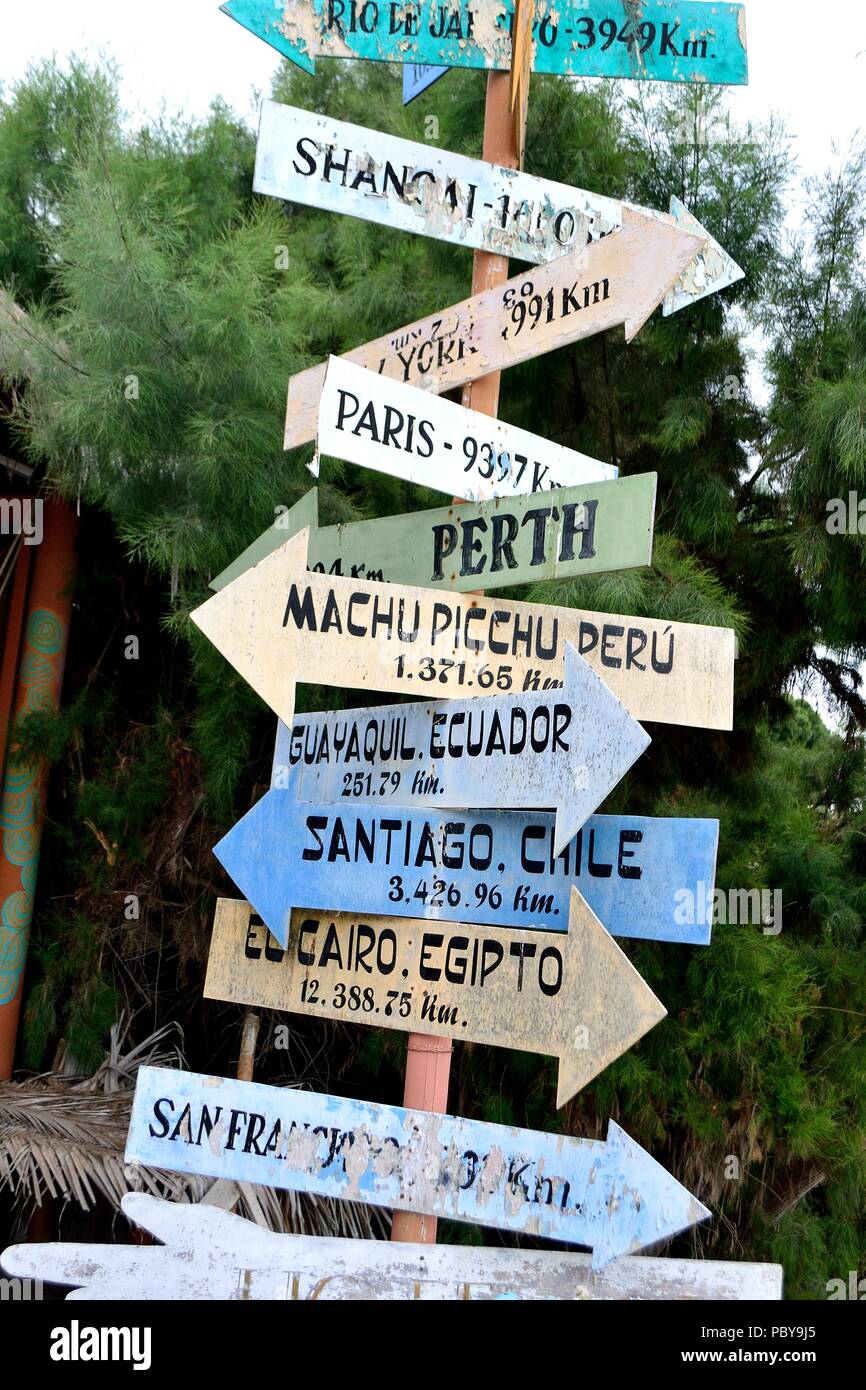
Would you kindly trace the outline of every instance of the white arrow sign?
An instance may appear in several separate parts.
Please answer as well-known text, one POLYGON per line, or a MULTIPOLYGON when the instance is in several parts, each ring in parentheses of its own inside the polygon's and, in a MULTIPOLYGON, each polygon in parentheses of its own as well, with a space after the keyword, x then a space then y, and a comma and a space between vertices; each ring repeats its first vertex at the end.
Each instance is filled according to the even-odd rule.
MULTIPOLYGON (((691 299, 702 297, 694 267, 706 253, 706 239, 672 219, 620 204, 621 226, 604 221, 605 235, 576 250, 345 354, 350 362, 436 394, 623 324, 629 342, 687 269, 692 268, 691 299)), ((288 449, 312 440, 316 436, 318 409, 327 364, 322 363, 290 378, 284 446, 288 449)))
POLYGON ((588 234, 584 212, 578 210, 580 190, 426 145, 422 145, 305 110, 266 101, 262 104, 253 188, 257 192, 474 248, 540 264, 586 242, 588 234))
POLYGON ((281 724, 275 752, 273 786, 287 788, 300 801, 452 808, 503 809, 556 808, 555 855, 559 855, 648 745, 651 738, 569 642, 565 652, 564 684, 561 690, 329 712, 298 717, 291 731, 281 724))
POLYGON ((320 453, 474 502, 615 479, 619 469, 495 419, 333 356, 329 359, 318 411, 317 454, 308 467, 318 477, 320 453))
POLYGON ((613 1300, 779 1300, 782 1294, 782 1266, 634 1256, 617 1260, 604 1271, 593 1271, 589 1254, 403 1243, 280 1234, 211 1205, 171 1203, 146 1194, 128 1193, 120 1204, 129 1222, 153 1235, 162 1245, 46 1243, 15 1245, 0 1253, 0 1265, 12 1278, 38 1280, 73 1288, 66 1298, 77 1301, 368 1301, 613 1300))

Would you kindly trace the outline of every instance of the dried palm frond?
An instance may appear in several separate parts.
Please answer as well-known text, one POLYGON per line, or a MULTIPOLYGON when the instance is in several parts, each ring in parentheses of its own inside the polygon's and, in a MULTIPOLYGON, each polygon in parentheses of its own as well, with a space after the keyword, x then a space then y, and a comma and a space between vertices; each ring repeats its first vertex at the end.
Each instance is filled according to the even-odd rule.
POLYGON ((45 1196, 75 1201, 87 1212, 101 1195, 116 1206, 127 1191, 143 1190, 175 1200, 198 1200, 209 1185, 207 1180, 138 1167, 129 1169, 124 1161, 135 1074, 140 1065, 178 1065, 182 1059, 178 1046, 166 1050, 162 1045, 171 1028, 162 1028, 124 1055, 121 1048, 129 1032, 129 1022, 122 1017, 112 1029, 109 1053, 94 1075, 82 1080, 55 1072, 25 1080, 0 1083, 0 1188, 10 1187, 18 1201, 41 1206, 45 1196))
MULTIPOLYGON (((41 1205, 46 1196, 74 1202, 88 1212, 100 1195, 116 1208, 125 1192, 142 1190, 178 1202, 199 1202, 214 1185, 210 1179, 125 1164, 124 1159, 136 1072, 141 1065, 182 1068, 184 1060, 180 1044, 166 1045, 171 1033, 180 1034, 175 1025, 160 1028, 139 1044, 123 1051, 131 1023, 124 1015, 112 1028, 108 1055, 94 1074, 84 1079, 57 1071, 22 1081, 0 1082, 0 1190, 9 1186, 19 1203, 41 1205)), ((371 1239, 387 1233, 388 1215, 363 1205, 329 1200, 247 1184, 216 1184, 232 1191, 219 1204, 233 1206, 237 1212, 277 1232, 371 1239)))

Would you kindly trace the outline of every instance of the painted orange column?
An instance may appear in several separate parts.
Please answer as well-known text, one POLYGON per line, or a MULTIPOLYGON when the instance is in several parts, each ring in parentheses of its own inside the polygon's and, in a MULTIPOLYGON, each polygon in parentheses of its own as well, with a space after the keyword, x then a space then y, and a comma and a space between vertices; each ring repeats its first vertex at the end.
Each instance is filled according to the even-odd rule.
MULTIPOLYGON (((12 728, 0 804, 0 1052, 0 1080, 9 1079, 13 1069, 44 816, 47 775, 43 762, 12 766, 16 737, 12 728)), ((33 711, 57 708, 60 699, 72 601, 71 591, 76 569, 75 550, 77 519, 74 510, 65 503, 44 501, 43 541, 36 551, 18 674, 14 717, 16 721, 33 711)))
MULTIPOLYGON (((447 1109, 452 1045, 450 1040, 418 1034, 409 1034, 403 1103, 406 1108, 444 1113, 447 1109)), ((519 168, 524 131, 518 131, 511 110, 511 73, 488 74, 483 144, 483 160, 506 167, 519 168)), ((435 1217, 406 1212, 393 1212, 391 1240, 434 1244, 436 1239, 437 1221, 435 1217)), ((476 250, 473 260, 472 295, 492 288, 508 279, 509 261, 506 257, 476 250)), ((496 372, 466 385, 462 394, 462 405, 493 417, 498 414, 500 373, 496 372)))

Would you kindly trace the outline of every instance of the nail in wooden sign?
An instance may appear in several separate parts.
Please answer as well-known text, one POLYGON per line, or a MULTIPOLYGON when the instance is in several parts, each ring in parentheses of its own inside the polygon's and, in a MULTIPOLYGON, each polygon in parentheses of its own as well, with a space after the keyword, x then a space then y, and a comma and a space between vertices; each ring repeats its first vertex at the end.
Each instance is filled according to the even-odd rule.
POLYGON ((296 800, 356 805, 502 809, 556 807, 555 853, 559 855, 649 744, 649 736, 571 645, 567 643, 563 689, 440 702, 430 701, 300 716, 290 731, 281 723, 274 757, 273 787, 289 790, 296 800))
POLYGON ((440 812, 407 808, 298 803, 290 793, 273 788, 214 847, 215 856, 282 945, 287 942, 292 908, 530 928, 566 932, 572 887, 576 886, 610 935, 700 945, 710 941, 711 924, 704 912, 685 913, 683 891, 714 882, 719 821, 707 819, 592 816, 561 855, 554 854, 555 818, 546 812, 440 812))
MULTIPOLYGON (((608 235, 520 275, 345 354, 350 362, 396 380, 436 394, 623 324, 629 342, 704 248, 707 240, 658 215, 619 205, 604 219, 608 235), (619 207, 622 225, 617 229, 614 217, 619 207)), ((289 449, 316 438, 319 401, 325 383, 325 362, 289 378, 284 448, 289 449)))
MULTIPOLYGON (((625 79, 743 85, 748 81, 744 5, 685 0, 603 0, 536 0, 531 65, 534 72, 625 79)), ((229 0, 220 8, 305 71, 313 74, 318 56, 508 71, 511 66, 511 40, 516 3, 490 0, 421 0, 400 4, 382 0, 229 0)))
POLYGON ((73 1242, 19 1244, 0 1252, 0 1265, 11 1277, 49 1282, 76 1289, 66 1297, 84 1301, 346 1301, 648 1300, 776 1300, 782 1297, 782 1267, 777 1265, 631 1256, 616 1260, 604 1271, 593 1271, 589 1254, 467 1246, 420 1245, 396 1242, 291 1235, 275 1232, 209 1204, 172 1203, 143 1193, 127 1193, 120 1204, 131 1224, 150 1233, 162 1244, 88 1244, 73 1242))
POLYGON ((285 950, 280 948, 247 902, 218 899, 204 990, 205 997, 250 1006, 486 1044, 559 1058, 556 1105, 561 1107, 664 1017, 667 1011, 573 887, 567 933, 556 935, 486 927, 339 914, 322 917, 294 911, 285 950))
POLYGON ((467 408, 332 356, 328 360, 318 416, 316 459, 308 466, 317 477, 319 453, 473 501, 480 501, 578 485, 618 476, 614 467, 467 408))
POLYGON ((690 1228, 709 1217, 711 1213, 611 1120, 606 1141, 574 1138, 308 1092, 160 1068, 143 1067, 138 1070, 125 1162, 344 1199, 464 1221, 592 1248, 593 1269, 690 1228))
POLYGON ((209 584, 217 592, 302 530, 309 528, 307 565, 318 573, 474 593, 482 582, 498 589, 543 580, 642 567, 651 564, 656 482, 656 474, 644 474, 524 496, 481 503, 454 504, 420 512, 318 527, 318 495, 314 488, 292 508, 282 510, 271 526, 209 584))
POLYGON ((566 643, 571 642, 636 719, 726 729, 732 728, 735 635, 731 630, 510 601, 500 597, 460 596, 434 590, 306 572, 308 532, 303 530, 190 613, 193 621, 287 725, 293 723, 295 682, 413 694, 434 683, 438 699, 545 689, 563 681, 566 643))
POLYGON ((260 193, 481 250, 539 264, 587 242, 586 216, 578 208, 575 191, 567 186, 317 114, 265 100, 262 104, 253 188, 260 193))

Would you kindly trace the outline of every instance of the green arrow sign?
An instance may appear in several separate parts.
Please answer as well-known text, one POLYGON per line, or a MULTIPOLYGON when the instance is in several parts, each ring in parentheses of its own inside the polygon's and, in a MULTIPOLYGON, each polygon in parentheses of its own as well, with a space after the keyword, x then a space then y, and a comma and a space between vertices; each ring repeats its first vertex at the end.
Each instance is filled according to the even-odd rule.
POLYGON ((316 488, 311 490, 296 506, 284 513, 231 564, 211 581, 210 588, 218 591, 307 526, 310 531, 308 568, 316 572, 467 593, 485 586, 496 589, 542 580, 641 567, 651 563, 656 474, 646 474, 480 503, 466 503, 419 512, 319 528, 316 488))

